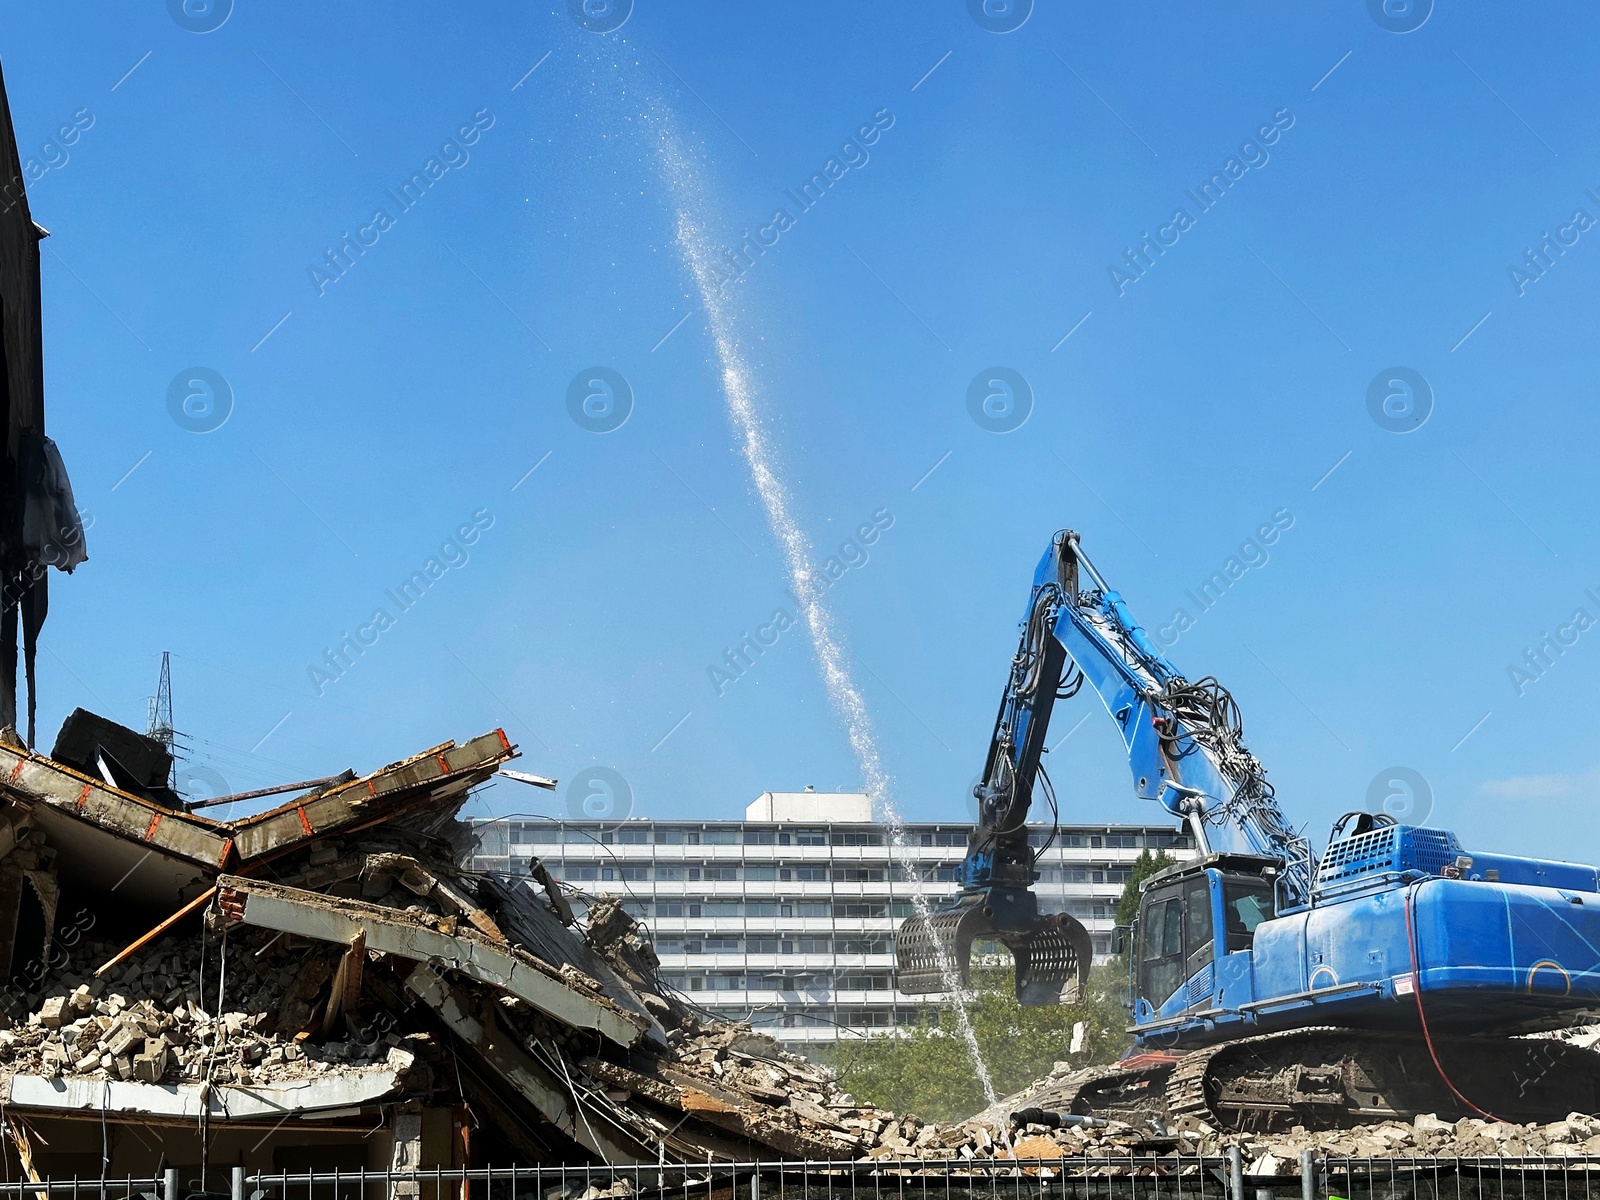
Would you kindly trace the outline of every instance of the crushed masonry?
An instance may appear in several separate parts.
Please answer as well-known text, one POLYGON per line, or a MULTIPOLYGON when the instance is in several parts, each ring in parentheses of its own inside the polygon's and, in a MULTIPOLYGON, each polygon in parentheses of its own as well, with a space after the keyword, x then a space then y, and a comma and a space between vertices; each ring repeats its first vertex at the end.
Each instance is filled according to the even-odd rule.
MULTIPOLYGON (((169 1161, 269 1166, 457 1167, 481 1162, 650 1164, 789 1159, 1006 1162, 1105 1159, 1107 1172, 1134 1153, 1213 1153, 1239 1143, 1251 1175, 1295 1174, 1301 1150, 1350 1156, 1600 1154, 1600 1120, 1579 1115, 1542 1127, 1425 1118, 1340 1130, 1225 1135, 1196 1121, 1172 1131, 1110 1123, 1012 1123, 1013 1112, 1042 1105, 1072 1080, 1074 1063, 963 1125, 939 1125, 856 1102, 827 1071, 748 1027, 715 1021, 663 985, 649 935, 613 897, 589 898, 580 924, 568 894, 534 863, 527 877, 467 871, 472 839, 457 815, 471 791, 517 754, 501 731, 442 745, 360 777, 348 771, 264 811, 226 822, 188 812, 152 770, 125 770, 141 735, 78 713, 75 748, 65 762, 30 751, 9 731, 0 731, 0 966, 0 1098, 16 1144, 36 1170, 140 1172, 169 1161)), ((0 1159, 6 1177, 18 1168, 9 1152, 0 1159)))

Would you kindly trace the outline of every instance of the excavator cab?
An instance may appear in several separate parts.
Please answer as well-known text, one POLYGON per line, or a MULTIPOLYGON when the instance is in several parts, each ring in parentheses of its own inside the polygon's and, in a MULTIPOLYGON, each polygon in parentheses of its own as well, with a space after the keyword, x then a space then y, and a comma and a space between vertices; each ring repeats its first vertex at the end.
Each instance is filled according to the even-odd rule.
POLYGON ((1215 964, 1222 955, 1250 950, 1256 928, 1275 914, 1273 877, 1280 860, 1217 854, 1199 862, 1183 863, 1155 874, 1144 884, 1133 940, 1131 967, 1136 1023, 1167 1019, 1208 1004, 1215 990, 1215 964))

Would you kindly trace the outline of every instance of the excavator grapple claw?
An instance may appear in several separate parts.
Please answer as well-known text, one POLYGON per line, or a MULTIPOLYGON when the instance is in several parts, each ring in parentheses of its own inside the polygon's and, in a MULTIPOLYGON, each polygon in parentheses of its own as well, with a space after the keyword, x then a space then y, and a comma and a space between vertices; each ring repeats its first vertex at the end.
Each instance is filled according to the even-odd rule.
POLYGON ((1032 931, 1023 934, 1001 935, 1001 939, 1012 952, 1015 966, 1016 994, 1019 1004, 1029 1007, 1076 1003, 1085 997, 1092 958, 1092 940, 1086 928, 1075 918, 1063 913, 1042 917, 1032 931))
POLYGON ((926 916, 914 915, 903 922, 896 934, 897 990, 907 994, 929 994, 946 992, 969 982, 971 946, 977 937, 993 935, 993 925, 978 905, 962 905, 955 908, 935 911, 926 916))
POLYGON ((970 983, 971 946, 979 939, 996 939, 1011 951, 1014 962, 1017 1002, 1028 1007, 1072 1003, 1084 996, 1092 955, 1092 938, 1080 922, 1068 915, 1031 916, 1026 922, 996 921, 994 907, 977 897, 923 916, 914 916, 903 922, 896 934, 897 989, 906 994, 939 994, 970 983))

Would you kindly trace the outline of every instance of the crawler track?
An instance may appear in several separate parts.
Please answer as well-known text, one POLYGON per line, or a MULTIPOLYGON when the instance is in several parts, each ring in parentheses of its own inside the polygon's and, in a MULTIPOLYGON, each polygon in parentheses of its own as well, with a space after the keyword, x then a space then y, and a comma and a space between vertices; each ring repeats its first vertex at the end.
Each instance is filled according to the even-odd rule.
POLYGON ((1194 1051, 1171 1063, 1084 1071, 1060 1097, 1063 1109, 1131 1121, 1158 1119, 1169 1129, 1197 1121, 1227 1130, 1270 1130, 1298 1126, 1332 1128, 1432 1113, 1446 1119, 1487 1114, 1518 1122, 1559 1120, 1570 1112, 1600 1109, 1600 1054, 1547 1039, 1434 1038, 1434 1049, 1459 1096, 1444 1082, 1422 1035, 1337 1029, 1314 1029, 1246 1038, 1194 1051))

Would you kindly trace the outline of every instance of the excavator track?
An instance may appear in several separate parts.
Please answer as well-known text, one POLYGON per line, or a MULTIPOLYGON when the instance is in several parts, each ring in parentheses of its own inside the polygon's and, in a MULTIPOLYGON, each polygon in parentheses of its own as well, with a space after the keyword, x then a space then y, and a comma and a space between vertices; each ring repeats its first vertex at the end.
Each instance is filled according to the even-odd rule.
POLYGON ((1207 1100, 1205 1087, 1210 1064, 1215 1052, 1225 1047, 1214 1047, 1191 1052, 1180 1059, 1165 1081, 1165 1118, 1169 1128, 1180 1129, 1193 1122, 1201 1120, 1215 1125, 1216 1119, 1207 1100))
POLYGON ((1318 1028, 1244 1038, 1190 1052, 1170 1062, 1092 1069, 1070 1077, 1054 1100, 1062 1110, 1139 1123, 1155 1121, 1173 1132, 1202 1122, 1217 1130, 1272 1131, 1299 1125, 1311 1129, 1346 1127, 1378 1120, 1409 1119, 1426 1112, 1448 1120, 1484 1114, 1518 1122, 1559 1120, 1572 1111, 1600 1110, 1600 1053, 1544 1038, 1434 1038, 1432 1053, 1421 1034, 1318 1028), (1441 1077, 1435 1054, 1460 1096, 1441 1077))
POLYGON ((1551 1039, 1434 1038, 1432 1049, 1420 1033, 1312 1029, 1241 1039, 1189 1055, 1168 1080, 1167 1103, 1172 1119, 1197 1115, 1220 1128, 1266 1130, 1291 1126, 1332 1127, 1432 1113, 1448 1120, 1487 1113, 1512 1121, 1550 1121, 1600 1106, 1600 1054, 1551 1039))
POLYGON ((1036 1098, 1032 1103, 1065 1112, 1100 1116, 1137 1125, 1163 1121, 1165 1114, 1164 1086, 1173 1064, 1167 1061, 1137 1065, 1114 1064, 1083 1070, 1070 1076, 1050 1095, 1036 1098))

